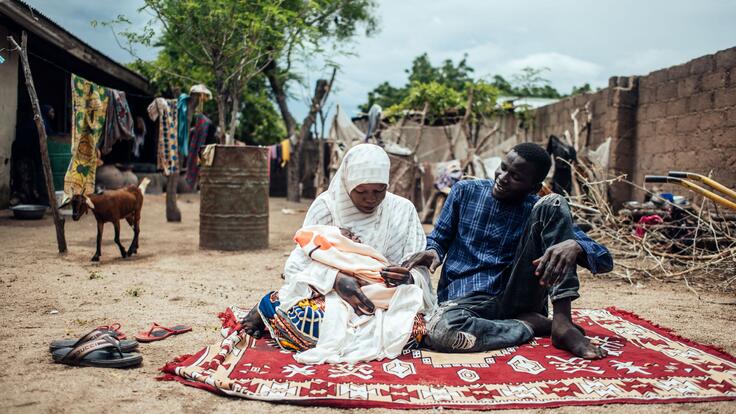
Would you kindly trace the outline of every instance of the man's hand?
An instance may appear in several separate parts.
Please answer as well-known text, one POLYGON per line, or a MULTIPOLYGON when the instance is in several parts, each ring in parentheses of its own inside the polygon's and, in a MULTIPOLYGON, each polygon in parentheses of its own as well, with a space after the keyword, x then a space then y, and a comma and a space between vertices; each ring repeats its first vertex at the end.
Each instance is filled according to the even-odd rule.
POLYGON ((429 268, 430 273, 434 273, 437 268, 441 263, 438 253, 434 250, 430 249, 416 253, 411 256, 402 264, 402 268, 411 269, 418 266, 425 266, 429 268))
POLYGON ((383 278, 387 287, 395 287, 401 285, 408 284, 412 284, 414 281, 409 269, 404 267, 396 266, 390 266, 381 270, 381 275, 383 278))
POLYGON ((566 274, 574 270, 577 264, 578 257, 583 251, 577 241, 570 239, 549 247, 541 258, 534 260, 533 264, 537 266, 534 275, 540 278, 539 283, 544 286, 552 286, 558 284, 566 274))
POLYGON ((360 285, 356 279, 339 271, 335 281, 334 288, 338 295, 352 307, 357 315, 372 315, 375 310, 375 306, 364 294, 360 288, 360 285))

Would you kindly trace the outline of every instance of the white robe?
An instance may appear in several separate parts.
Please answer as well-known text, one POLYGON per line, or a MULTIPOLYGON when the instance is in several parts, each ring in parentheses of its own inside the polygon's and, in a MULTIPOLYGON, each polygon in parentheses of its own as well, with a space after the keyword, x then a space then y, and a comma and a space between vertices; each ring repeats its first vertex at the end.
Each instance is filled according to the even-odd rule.
MULTIPOLYGON (((311 364, 368 361, 399 356, 411 336, 415 315, 422 312, 427 319, 436 306, 436 299, 432 290, 429 273, 425 267, 412 269, 414 284, 399 286, 387 310, 377 309, 374 315, 357 316, 352 308, 333 289, 337 270, 312 260, 299 248, 295 248, 286 263, 284 271, 285 283, 279 291, 280 308, 285 311, 289 309, 302 299, 310 298, 317 292, 325 296, 325 314, 320 326, 319 338, 316 346, 293 356, 298 362, 311 364)), ((361 232, 361 225, 350 226, 343 223, 336 223, 334 211, 329 205, 334 200, 327 191, 318 197, 309 209, 303 225, 335 225, 348 228, 358 235, 364 243, 375 247, 391 262, 399 265, 409 256, 426 248, 426 238, 414 206, 404 198, 388 193, 381 205, 383 212, 378 220, 370 220, 369 228, 361 232)))

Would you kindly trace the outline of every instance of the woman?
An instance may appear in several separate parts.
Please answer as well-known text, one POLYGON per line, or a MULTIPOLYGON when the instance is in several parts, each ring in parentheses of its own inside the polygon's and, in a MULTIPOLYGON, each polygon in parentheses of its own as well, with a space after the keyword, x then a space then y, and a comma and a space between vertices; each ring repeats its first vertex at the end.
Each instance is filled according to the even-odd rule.
MULTIPOLYGON (((359 282, 335 269, 311 260, 302 249, 296 247, 286 262, 284 272, 285 282, 279 291, 267 294, 242 323, 248 334, 258 338, 266 327, 280 346, 297 352, 294 359, 303 363, 321 363, 354 362, 397 357, 405 347, 418 343, 424 332, 424 317, 434 309, 435 301, 427 269, 422 267, 410 271, 398 266, 389 266, 381 273, 388 286, 398 286, 387 310, 377 309, 361 291, 359 282)), ((400 263, 414 253, 424 249, 426 242, 424 232, 414 206, 407 200, 387 191, 390 165, 389 157, 381 147, 362 143, 347 152, 327 191, 319 196, 309 208, 303 225, 331 225, 350 230, 364 243, 378 250, 392 263, 400 263)))

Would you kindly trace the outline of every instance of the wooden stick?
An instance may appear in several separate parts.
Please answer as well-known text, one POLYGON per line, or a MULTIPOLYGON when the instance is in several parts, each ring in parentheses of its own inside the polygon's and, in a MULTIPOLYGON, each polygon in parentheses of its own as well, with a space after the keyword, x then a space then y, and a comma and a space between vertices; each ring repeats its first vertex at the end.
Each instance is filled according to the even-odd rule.
POLYGON ((429 107, 429 102, 427 101, 424 105, 422 113, 421 121, 417 138, 413 149, 411 153, 412 155, 416 154, 416 153, 421 142, 422 137, 424 129, 424 125, 429 107))
POLYGON ((52 213, 54 222, 59 253, 63 254, 67 252, 67 248, 64 230, 64 220, 61 216, 58 210, 53 186, 52 175, 47 145, 47 138, 45 129, 40 111, 40 107, 33 80, 27 55, 27 33, 22 31, 21 47, 20 47, 12 36, 8 36, 7 38, 19 52, 23 67, 25 79, 34 114, 34 119, 38 133, 41 157, 46 187, 48 195, 49 203, 52 213))

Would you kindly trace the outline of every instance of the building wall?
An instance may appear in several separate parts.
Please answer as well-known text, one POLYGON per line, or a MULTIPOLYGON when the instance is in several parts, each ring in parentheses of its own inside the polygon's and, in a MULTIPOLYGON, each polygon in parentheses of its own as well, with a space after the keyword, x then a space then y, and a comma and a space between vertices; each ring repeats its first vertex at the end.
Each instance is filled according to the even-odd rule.
POLYGON ((639 103, 636 115, 636 147, 637 161, 633 170, 634 182, 642 182, 645 174, 665 174, 670 169, 686 170, 703 174, 713 173, 715 179, 732 188, 736 186, 736 47, 711 55, 707 55, 683 64, 657 71, 639 79, 639 103))
MULTIPOLYGON (((10 53, 4 51, 0 53, 6 59, 4 63, 0 64, 0 79, 2 79, 2 87, 0 87, 0 209, 8 208, 10 194, 10 167, 11 149, 12 143, 15 138, 17 104, 18 74, 18 69, 19 61, 17 53, 10 53)), ((0 27, 0 49, 11 49, 7 36, 12 34, 4 27, 0 27)))
MULTIPOLYGON (((670 170, 684 170, 704 174, 712 173, 715 179, 732 188, 736 188, 736 47, 698 58, 683 64, 656 71, 645 76, 611 77, 608 87, 595 93, 576 96, 537 109, 531 137, 534 142, 545 144, 550 134, 561 136, 565 130, 572 131, 571 113, 590 101, 593 114, 590 143, 593 148, 610 136, 612 140, 610 165, 613 173, 625 173, 633 183, 642 184, 646 174, 665 174, 670 170)), ((612 187, 612 197, 615 204, 634 198, 642 198, 642 192, 633 190, 631 186, 624 184, 612 187)))

